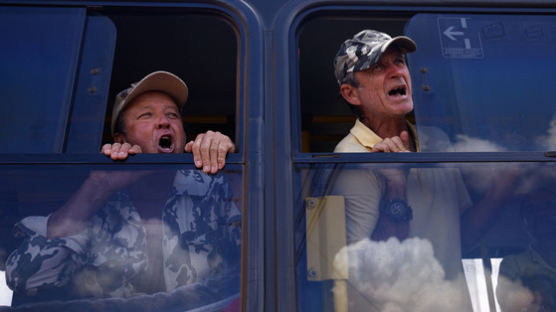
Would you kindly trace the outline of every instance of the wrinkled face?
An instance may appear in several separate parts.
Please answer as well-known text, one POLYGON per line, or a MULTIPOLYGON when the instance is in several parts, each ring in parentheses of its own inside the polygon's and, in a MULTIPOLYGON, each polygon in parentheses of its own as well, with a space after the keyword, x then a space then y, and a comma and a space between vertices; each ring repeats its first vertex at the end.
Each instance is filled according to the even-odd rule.
POLYGON ((178 107, 171 97, 162 92, 146 92, 133 100, 123 113, 125 129, 125 134, 116 134, 115 139, 132 144, 140 145, 143 153, 183 153, 185 145, 185 133, 178 107))
POLYGON ((384 118, 404 116, 413 110, 413 106, 411 85, 411 81, 404 54, 395 48, 390 48, 380 56, 378 63, 365 70, 359 71, 354 73, 356 79, 359 85, 358 89, 358 93, 363 113, 374 118, 384 118))

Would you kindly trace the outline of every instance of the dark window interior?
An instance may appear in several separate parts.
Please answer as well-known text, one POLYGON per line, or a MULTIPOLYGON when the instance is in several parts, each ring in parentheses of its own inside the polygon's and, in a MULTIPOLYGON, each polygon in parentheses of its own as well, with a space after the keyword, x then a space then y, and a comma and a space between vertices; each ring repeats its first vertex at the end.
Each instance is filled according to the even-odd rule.
POLYGON ((356 33, 363 29, 376 29, 390 34, 394 36, 403 34, 404 25, 412 15, 406 14, 383 14, 377 13, 371 17, 342 15, 342 17, 326 15, 316 17, 309 20, 300 28, 298 36, 299 74, 302 141, 300 147, 302 152, 332 152, 336 144, 348 133, 354 122, 355 116, 339 94, 339 87, 334 76, 333 60, 342 42, 356 33))
POLYGON ((420 151, 439 152, 544 151, 553 150, 556 119, 551 90, 556 81, 553 74, 556 45, 556 19, 550 15, 521 15, 499 14, 435 13, 373 12, 366 16, 345 14, 340 17, 332 13, 319 13, 306 19, 298 28, 299 88, 299 120, 294 121, 301 126, 301 135, 292 136, 301 152, 332 152, 336 144, 349 132, 355 117, 341 96, 333 72, 333 59, 341 43, 363 29, 373 29, 388 33, 392 36, 407 35, 417 43, 417 51, 407 55, 412 81, 412 90, 415 112, 407 118, 416 123, 417 132, 422 134, 430 127, 440 128, 449 138, 454 147, 448 150, 444 146, 422 145, 420 151))
POLYGON ((189 97, 184 110, 184 121, 188 139, 192 139, 199 133, 209 130, 217 130, 230 136, 237 144, 236 133, 236 100, 237 78, 238 42, 237 33, 229 21, 223 16, 204 11, 157 9, 150 8, 146 10, 132 10, 128 9, 105 11, 101 13, 111 18, 117 29, 117 38, 103 141, 108 143, 111 139, 109 127, 111 116, 111 107, 116 94, 154 70, 167 70, 181 77, 189 87, 189 97))
POLYGON ((116 94, 153 71, 167 70, 181 77, 189 86, 189 98, 184 109, 184 121, 189 139, 193 139, 198 133, 210 130, 220 131, 229 136, 238 144, 236 118, 237 114, 238 64, 238 33, 229 18, 214 10, 182 8, 49 8, 3 7, 0 15, 5 31, 0 31, 0 41, 2 45, 0 67, 5 70, 0 94, 3 104, 0 141, 4 147, 1 153, 91 153, 99 150, 101 143, 111 142, 110 125, 112 103, 116 94))

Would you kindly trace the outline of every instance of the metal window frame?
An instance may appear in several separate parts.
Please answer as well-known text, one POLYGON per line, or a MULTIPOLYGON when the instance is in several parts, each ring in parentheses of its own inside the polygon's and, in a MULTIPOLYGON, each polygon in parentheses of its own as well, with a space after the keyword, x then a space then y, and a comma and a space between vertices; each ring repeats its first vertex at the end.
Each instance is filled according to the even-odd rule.
MULTIPOLYGON (((96 9, 106 7, 131 8, 141 8, 146 10, 150 7, 206 10, 217 13, 228 19, 238 34, 238 46, 237 121, 239 133, 238 151, 227 158, 229 164, 242 165, 244 178, 242 195, 244 216, 243 229, 242 258, 242 309, 249 311, 262 311, 264 298, 264 265, 262 252, 264 248, 263 239, 263 220, 265 212, 261 208, 263 204, 263 117, 264 88, 263 79, 263 30, 262 21, 252 7, 239 0, 213 1, 193 1, 185 3, 166 1, 162 2, 154 1, 7 1, 0 1, 0 6, 83 7, 96 9)), ((99 164, 121 166, 123 162, 115 162, 100 154, 0 154, 0 169, 8 166, 75 165, 94 166, 99 164)), ((131 157, 125 161, 125 165, 166 164, 193 164, 193 155, 153 155, 143 154, 131 157)))
POLYGON ((443 163, 526 162, 555 162, 553 152, 452 153, 427 153, 371 154, 300 153, 301 121, 299 102, 299 67, 296 60, 298 32, 303 23, 312 17, 322 13, 347 14, 356 14, 378 12, 418 12, 473 13, 556 14, 556 1, 535 1, 524 4, 514 1, 427 1, 419 5, 414 2, 401 1, 296 1, 282 9, 276 20, 271 53, 274 64, 270 67, 273 74, 273 95, 272 102, 266 104, 267 111, 272 113, 273 118, 272 123, 273 132, 268 134, 272 137, 273 146, 264 148, 273 156, 274 167, 281 170, 275 170, 275 178, 266 185, 267 194, 273 196, 272 200, 267 197, 266 202, 272 202, 276 206, 273 220, 266 219, 266 235, 271 236, 267 240, 275 243, 275 251, 267 265, 276 268, 276 279, 273 290, 276 296, 272 311, 297 311, 297 295, 295 271, 295 230, 293 205, 295 201, 295 193, 293 187, 295 164, 332 163, 443 163))

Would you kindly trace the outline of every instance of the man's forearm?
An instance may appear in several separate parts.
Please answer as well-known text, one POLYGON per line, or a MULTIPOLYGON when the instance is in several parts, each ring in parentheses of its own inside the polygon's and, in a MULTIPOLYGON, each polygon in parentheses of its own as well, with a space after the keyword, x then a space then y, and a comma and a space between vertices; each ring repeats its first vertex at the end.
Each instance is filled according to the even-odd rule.
MULTIPOLYGON (((407 199, 406 193, 407 185, 407 171, 402 169, 381 169, 380 171, 385 180, 385 192, 382 197, 381 201, 378 205, 388 205, 391 200, 401 200, 406 203, 407 199)), ((408 237, 409 231, 409 221, 401 222, 392 219, 392 216, 385 215, 383 211, 381 211, 375 228, 371 236, 372 240, 386 240, 392 236, 397 237, 400 241, 408 237)))
POLYGON ((496 181, 487 192, 480 201, 470 208, 462 215, 461 220, 462 244, 465 250, 469 248, 485 235, 499 217, 502 211, 505 207, 515 187, 517 180, 517 170, 509 170, 503 174, 499 175, 496 181))
POLYGON ((80 188, 64 206, 54 212, 49 218, 47 228, 47 238, 65 237, 79 233, 84 230, 87 222, 107 200, 112 193, 102 181, 89 177, 80 188))

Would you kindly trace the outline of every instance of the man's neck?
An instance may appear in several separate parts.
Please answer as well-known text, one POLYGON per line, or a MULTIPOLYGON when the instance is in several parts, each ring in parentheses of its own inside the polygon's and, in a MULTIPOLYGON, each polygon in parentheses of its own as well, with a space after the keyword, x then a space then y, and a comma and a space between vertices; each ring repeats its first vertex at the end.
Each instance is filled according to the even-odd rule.
POLYGON ((402 131, 409 131, 409 129, 405 117, 401 117, 385 118, 377 119, 362 117, 361 121, 364 124, 378 135, 383 138, 390 138, 395 136, 399 136, 402 131))

